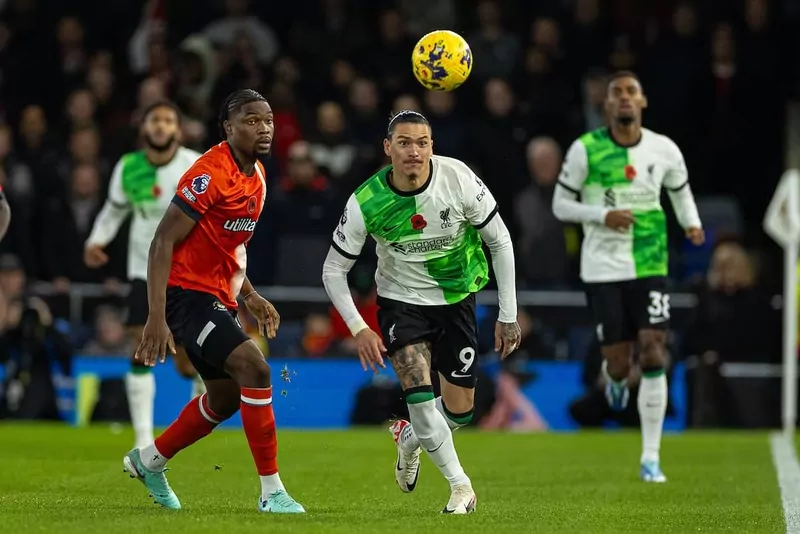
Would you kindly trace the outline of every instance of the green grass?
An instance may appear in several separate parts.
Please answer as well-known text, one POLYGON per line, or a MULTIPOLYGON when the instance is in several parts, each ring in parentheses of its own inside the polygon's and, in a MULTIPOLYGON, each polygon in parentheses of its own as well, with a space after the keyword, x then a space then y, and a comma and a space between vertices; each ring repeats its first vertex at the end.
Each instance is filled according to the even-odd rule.
POLYGON ((347 533, 534 532, 785 532, 777 484, 766 434, 720 433, 665 436, 661 462, 671 482, 664 485, 645 485, 638 480, 639 433, 599 433, 530 435, 459 432, 455 443, 479 497, 477 513, 470 516, 442 516, 439 512, 449 498, 447 484, 429 461, 425 458, 416 492, 403 495, 394 483, 392 471, 395 451, 388 432, 382 429, 339 432, 281 432, 280 437, 281 475, 291 493, 306 506, 309 514, 294 517, 262 515, 255 510, 259 487, 243 434, 239 431, 219 431, 178 456, 171 464, 170 480, 184 507, 176 513, 153 506, 143 486, 122 472, 121 459, 133 438, 128 430, 113 432, 107 425, 84 429, 44 425, 0 425, 0 528, 1 532, 108 533, 240 533, 269 532, 347 533))

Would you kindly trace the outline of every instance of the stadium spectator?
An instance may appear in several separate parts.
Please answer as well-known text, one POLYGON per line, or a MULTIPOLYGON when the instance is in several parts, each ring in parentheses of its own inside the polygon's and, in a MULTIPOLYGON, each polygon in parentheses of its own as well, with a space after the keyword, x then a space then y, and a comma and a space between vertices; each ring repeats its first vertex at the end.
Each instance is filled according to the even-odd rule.
POLYGON ((435 125, 434 138, 435 152, 440 155, 461 159, 468 159, 466 148, 468 140, 468 133, 467 124, 463 116, 457 113, 457 96, 452 92, 427 91, 424 96, 426 114, 435 125))
POLYGON ((316 131, 309 138, 311 157, 316 164, 332 177, 334 181, 347 181, 357 154, 355 141, 348 131, 345 115, 341 105, 335 102, 328 101, 321 104, 317 110, 316 131))
POLYGON ((723 242, 715 248, 705 283, 698 290, 699 301, 692 321, 686 330, 684 344, 691 372, 688 377, 691 402, 690 420, 697 426, 754 426, 765 420, 767 398, 763 394, 773 384, 755 381, 733 388, 729 386, 719 373, 722 364, 738 362, 776 363, 780 361, 780 313, 772 304, 770 295, 760 287, 753 257, 737 242, 723 242))
POLYGON ((85 345, 81 351, 83 355, 106 356, 126 356, 131 353, 130 340, 126 333, 125 325, 122 319, 122 315, 118 309, 107 306, 101 306, 96 310, 95 329, 95 336, 85 345))
POLYGON ((97 168, 89 164, 81 164, 72 169, 67 197, 51 199, 46 206, 48 218, 43 227, 40 253, 46 279, 54 282, 60 290, 66 291, 71 281, 80 282, 102 282, 110 273, 103 269, 88 269, 83 262, 83 245, 88 237, 94 220, 102 207, 103 203, 99 174, 97 168))
POLYGON ((519 272, 529 286, 540 288, 566 286, 569 282, 569 261, 565 244, 564 224, 553 216, 551 207, 553 194, 561 167, 562 153, 557 143, 551 138, 540 137, 530 140, 527 149, 527 161, 531 182, 514 200, 514 215, 519 232, 515 248, 519 272))
POLYGON ((288 153, 287 173, 272 191, 268 216, 271 220, 274 231, 281 236, 304 235, 315 235, 328 236, 340 215, 341 205, 334 188, 326 176, 322 174, 312 158, 309 144, 304 141, 298 141, 291 146, 288 153))
POLYGON ((204 33, 214 45, 224 47, 243 46, 242 37, 245 37, 248 42, 248 46, 252 46, 256 58, 259 64, 268 65, 276 58, 280 50, 280 45, 273 29, 268 25, 250 12, 252 2, 248 0, 226 0, 225 4, 227 13, 224 17, 212 23, 205 28, 204 33))
POLYGON ((376 83, 372 80, 363 77, 356 79, 351 83, 348 98, 350 112, 349 122, 354 141, 357 146, 357 155, 354 164, 355 171, 363 175, 367 171, 363 169, 374 167, 378 162, 383 160, 383 153, 380 147, 375 141, 385 134, 386 118, 380 109, 380 97, 376 83))
POLYGON ((495 0, 483 0, 477 5, 478 29, 475 33, 466 36, 473 52, 474 60, 473 74, 480 81, 494 77, 509 77, 517 67, 520 45, 518 37, 505 29, 500 8, 495 0))

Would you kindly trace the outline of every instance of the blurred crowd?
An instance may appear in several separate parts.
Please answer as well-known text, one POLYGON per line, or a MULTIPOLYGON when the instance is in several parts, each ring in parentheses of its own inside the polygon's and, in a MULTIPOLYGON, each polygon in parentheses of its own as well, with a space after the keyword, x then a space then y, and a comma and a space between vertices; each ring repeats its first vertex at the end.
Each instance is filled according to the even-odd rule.
MULTIPOLYGON (((258 2, 254 0, 161 0, 104 2, 44 0, 0 0, 0 178, 13 212, 12 227, 0 250, 30 280, 50 281, 57 292, 66 293, 74 282, 103 283, 112 296, 125 276, 126 228, 111 247, 112 262, 104 269, 90 270, 82 262, 83 244, 104 201, 111 168, 123 153, 137 148, 139 112, 157 99, 170 98, 184 111, 183 142, 201 151, 218 141, 217 115, 220 102, 231 90, 247 86, 263 92, 275 111, 277 128, 274 154, 265 162, 269 176, 268 207, 249 248, 249 276, 256 284, 320 285, 319 269, 340 210, 353 188, 385 163, 381 147, 390 111, 409 108, 427 113, 433 127, 436 153, 466 160, 490 184, 515 241, 520 288, 576 288, 581 229, 556 221, 549 205, 565 149, 580 133, 604 125, 603 100, 608 72, 630 68, 640 74, 649 102, 644 125, 674 138, 686 156, 692 184, 713 241, 705 251, 686 251, 680 232, 672 232, 673 273, 678 280, 706 271, 715 240, 733 233, 747 239, 755 232, 783 168, 786 104, 800 95, 800 3, 789 0, 435 0, 295 0, 291 2, 258 2), (451 28, 465 36, 474 53, 474 69, 468 82, 454 93, 426 92, 414 80, 409 60, 413 45, 426 31, 451 28)), ((301 351, 317 354, 339 345, 337 317, 322 310, 305 321, 301 351)), ((96 314, 98 333, 124 344, 116 309, 103 307, 96 314)), ((369 284, 362 290, 364 307, 372 306, 369 284)), ((65 316, 68 308, 53 306, 54 317, 65 316)))

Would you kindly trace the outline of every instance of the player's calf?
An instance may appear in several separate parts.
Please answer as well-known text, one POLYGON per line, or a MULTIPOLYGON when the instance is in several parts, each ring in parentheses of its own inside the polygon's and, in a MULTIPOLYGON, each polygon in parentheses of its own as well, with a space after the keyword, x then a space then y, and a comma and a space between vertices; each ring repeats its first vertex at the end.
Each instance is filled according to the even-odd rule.
POLYGON ((629 399, 629 389, 627 381, 631 367, 631 353, 632 347, 630 342, 621 342, 602 346, 602 353, 604 358, 601 370, 605 383, 605 394, 608 404, 613 410, 620 411, 626 409, 629 399))
POLYGON ((431 385, 406 389, 405 394, 414 431, 421 447, 426 451, 448 481, 451 486, 471 484, 461 465, 454 447, 452 433, 441 413, 437 409, 431 385))
POLYGON ((277 454, 278 446, 275 419, 272 402, 271 371, 263 356, 255 344, 248 340, 234 349, 225 362, 225 369, 240 386, 240 409, 243 427, 260 480, 262 489, 258 505, 259 511, 277 513, 305 513, 304 508, 287 493, 278 472, 277 454))
MULTIPOLYGON (((152 368, 134 359, 131 354, 131 367, 125 378, 125 386, 132 426, 134 431, 134 446, 140 448, 152 442, 154 437, 153 426, 153 415, 155 391, 155 380, 152 372, 152 368)), ((137 348, 141 340, 143 326, 129 326, 127 332, 132 346, 137 348)))
MULTIPOLYGON (((419 449, 420 445, 412 424, 397 424, 400 423, 409 423, 401 420, 394 423, 390 428, 395 437, 395 442, 401 447, 403 451, 410 454, 419 449)), ((434 398, 437 411, 442 415, 451 431, 455 431, 469 424, 473 418, 474 412, 473 406, 461 413, 454 413, 449 410, 444 403, 442 396, 434 398)))
POLYGON ((666 413, 668 394, 668 388, 665 370, 666 358, 665 352, 666 332, 659 330, 642 330, 639 335, 641 349, 640 360, 642 374, 637 402, 637 406, 640 416, 642 436, 642 448, 640 477, 647 482, 666 482, 666 478, 660 468, 660 447, 664 420, 666 413))

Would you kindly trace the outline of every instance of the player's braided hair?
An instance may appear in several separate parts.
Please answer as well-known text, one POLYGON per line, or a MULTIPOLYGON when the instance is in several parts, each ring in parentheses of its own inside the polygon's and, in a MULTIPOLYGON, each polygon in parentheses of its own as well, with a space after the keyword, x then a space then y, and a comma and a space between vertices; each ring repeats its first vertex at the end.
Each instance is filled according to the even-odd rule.
POLYGON ((240 89, 230 94, 222 103, 220 111, 218 124, 220 135, 223 140, 228 138, 224 126, 224 122, 229 120, 231 114, 236 111, 242 106, 248 103, 262 101, 267 102, 266 98, 256 91, 251 89, 240 89))
POLYGON ((390 116, 390 121, 387 130, 387 139, 391 139, 396 125, 398 124, 405 123, 424 124, 430 127, 430 124, 426 117, 420 113, 409 109, 398 112, 390 116))

